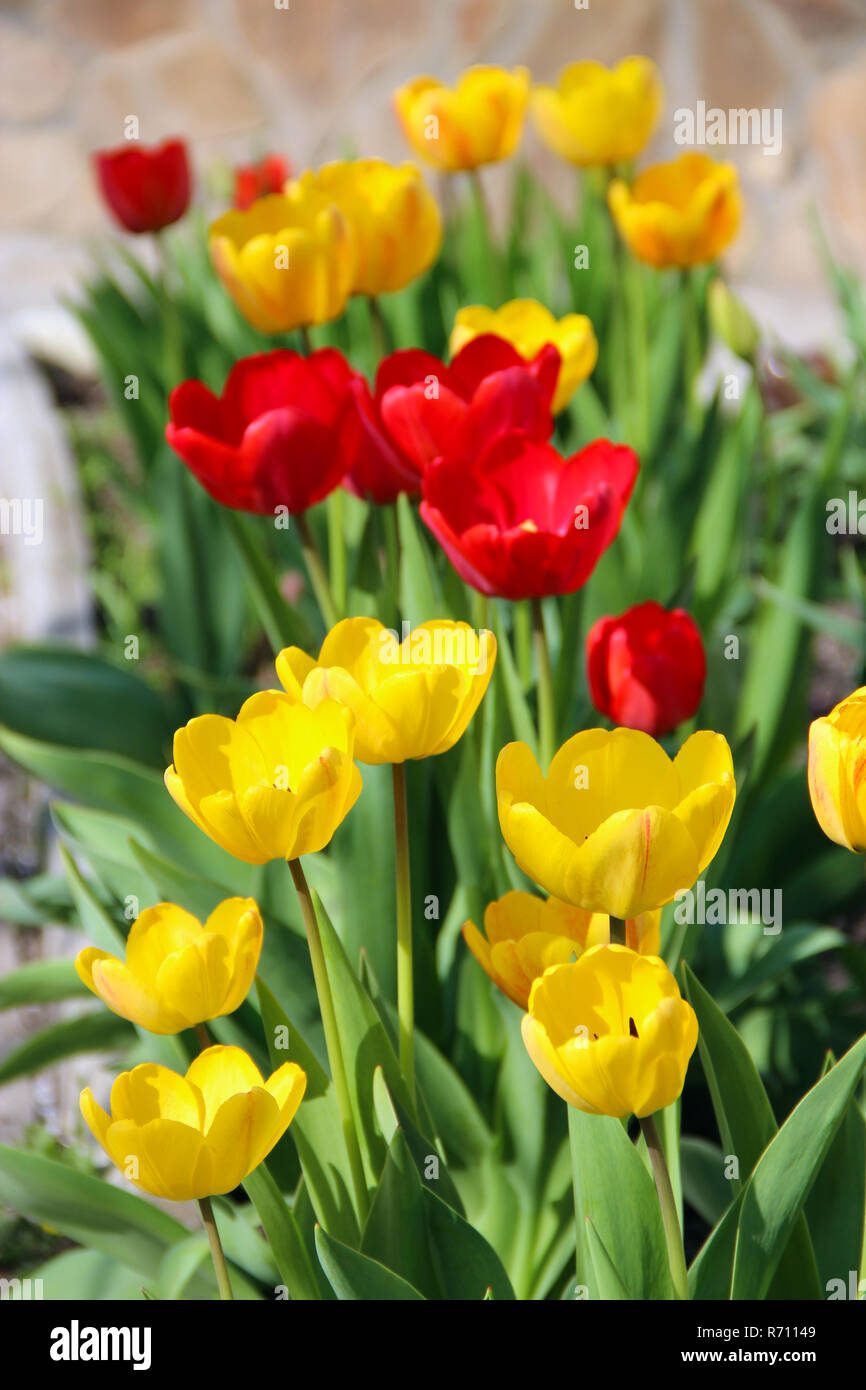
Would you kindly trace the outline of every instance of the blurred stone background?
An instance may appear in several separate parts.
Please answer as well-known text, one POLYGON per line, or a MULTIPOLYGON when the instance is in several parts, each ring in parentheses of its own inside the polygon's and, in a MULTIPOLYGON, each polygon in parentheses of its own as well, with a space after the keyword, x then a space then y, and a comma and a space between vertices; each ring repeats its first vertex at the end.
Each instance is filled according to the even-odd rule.
MULTIPOLYGON (((651 54, 661 69, 667 92, 666 109, 648 158, 674 155, 674 111, 702 99, 710 106, 783 108, 783 147, 777 158, 756 148, 727 149, 741 170, 747 206, 746 226, 728 261, 736 283, 763 323, 795 350, 832 347, 839 337, 835 309, 823 276, 811 218, 816 210, 837 256, 866 274, 866 0, 590 0, 586 10, 567 0, 289 0, 289 9, 277 9, 273 0, 0 0, 0 496, 44 496, 63 523, 47 527, 44 545, 27 548, 15 537, 0 537, 0 647, 11 640, 88 640, 87 554, 73 462, 46 385, 29 360, 29 351, 86 374, 91 366, 86 344, 58 300, 72 292, 114 228, 96 197, 89 161, 91 150, 121 142, 125 116, 137 115, 145 142, 182 134, 190 143, 201 189, 214 162, 233 164, 272 150, 288 158, 296 170, 353 151, 400 160, 407 153, 389 103, 393 88, 420 72, 451 80, 470 63, 526 64, 537 80, 551 81, 566 63, 588 56, 610 62, 632 53, 651 54)), ((0 1092, 0 1141, 12 1139, 34 1118, 63 1133, 77 1116, 75 1067, 71 1065, 0 1092)), ((0 852, 7 868, 23 872, 34 857, 44 794, 9 766, 0 767, 0 852)), ((0 926, 0 974, 29 955, 72 949, 68 931, 14 932, 0 926)), ((566 203, 575 197, 576 173, 544 150, 528 123, 521 151, 566 203)), ((0 1056, 45 1020, 43 1010, 0 1012, 0 1056)), ((513 165, 484 172, 499 213, 513 165)))
MULTIPOLYGON (((731 263, 739 281, 792 298, 791 330, 805 324, 804 296, 820 308, 824 287, 809 220, 810 205, 817 204, 837 252, 866 270, 866 0, 589 0, 589 9, 576 9, 572 0, 289 0, 288 10, 260 0, 0 0, 0 267, 3 273, 2 310, 27 306, 74 282, 87 241, 108 228, 94 191, 88 160, 91 149, 120 142, 124 116, 136 114, 144 141, 181 133, 190 139, 200 174, 215 157, 235 162, 271 148, 286 155, 296 168, 344 154, 350 140, 359 151, 397 159, 406 152, 390 106, 390 91, 410 76, 426 70, 449 80, 470 62, 525 63, 537 79, 550 81, 564 64, 582 56, 611 61, 631 53, 648 53, 660 64, 668 102, 651 155, 673 153, 673 112, 702 98, 709 105, 784 109, 784 143, 780 157, 766 157, 756 147, 727 151, 741 167, 750 214, 731 263)), ((521 152, 568 198, 573 192, 573 172, 548 155, 528 128, 521 152)), ((821 313, 807 322, 808 335, 825 327, 821 313)), ((510 177, 503 167, 492 182, 510 177)))

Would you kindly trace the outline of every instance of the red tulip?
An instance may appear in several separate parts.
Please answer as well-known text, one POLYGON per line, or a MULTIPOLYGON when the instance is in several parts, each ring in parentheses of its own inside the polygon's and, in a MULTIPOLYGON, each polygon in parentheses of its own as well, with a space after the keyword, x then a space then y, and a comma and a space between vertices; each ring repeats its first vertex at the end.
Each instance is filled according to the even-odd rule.
POLYGON ((660 737, 694 714, 702 698, 706 674, 706 659, 700 631, 691 616, 682 609, 667 610, 657 603, 650 601, 631 607, 618 617, 606 616, 596 621, 588 635, 586 649, 589 686, 595 707, 615 723, 660 737))
POLYGON ((99 185, 105 201, 115 217, 126 230, 134 233, 155 232, 179 220, 189 206, 191 187, 191 175, 186 147, 182 140, 172 139, 151 148, 137 143, 127 143, 113 150, 95 152, 94 159, 99 185))
POLYGON ((268 154, 257 163, 239 166, 235 170, 234 197, 234 206, 243 211, 259 198, 272 193, 280 193, 291 174, 291 168, 287 161, 277 154, 268 154))
POLYGON ((344 484, 357 494, 381 503, 393 501, 400 492, 417 493, 425 467, 441 456, 471 457, 501 433, 518 429, 537 439, 547 439, 554 428, 550 408, 560 368, 561 357, 554 345, 547 345, 528 363, 506 341, 488 333, 469 341, 448 366, 424 350, 400 350, 380 361, 373 393, 360 378, 352 386, 355 403, 355 446, 358 457, 344 484))
POLYGON ((326 347, 305 358, 295 351, 279 349, 241 359, 231 370, 220 398, 198 380, 187 380, 173 390, 169 402, 171 420, 166 429, 166 439, 217 502, 231 508, 267 514, 284 504, 293 515, 321 501, 340 483, 347 466, 342 434, 352 371, 338 350, 326 347))
POLYGON ((585 583, 601 555, 616 535, 640 466, 633 450, 600 439, 566 460, 550 445, 530 438, 524 431, 511 431, 494 439, 480 454, 462 458, 439 457, 424 473, 421 516, 442 545, 460 577, 482 593, 515 599, 570 593, 585 583))

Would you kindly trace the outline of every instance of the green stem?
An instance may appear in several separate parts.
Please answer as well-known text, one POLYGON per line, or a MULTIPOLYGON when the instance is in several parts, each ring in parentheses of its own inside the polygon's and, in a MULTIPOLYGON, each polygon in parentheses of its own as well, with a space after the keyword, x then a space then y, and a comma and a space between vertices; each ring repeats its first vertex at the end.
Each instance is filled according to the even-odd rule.
POLYGON ((390 329, 383 314, 381 306, 375 295, 368 295, 367 299, 371 323, 372 335, 377 355, 380 359, 385 356, 392 350, 390 329))
POLYGON ((542 770, 546 772, 555 753, 555 710, 553 681, 549 650, 544 623, 542 604, 540 598, 532 598, 531 603, 533 638, 537 672, 537 703, 539 734, 539 747, 542 770))
POLYGON ((181 323, 176 304, 171 293, 172 262, 164 230, 153 234, 159 261, 158 277, 161 301, 163 344, 163 365, 166 396, 184 378, 184 361, 181 323))
POLYGON ((314 350, 308 325, 304 324, 300 326, 300 335, 304 354, 309 357, 314 350))
POLYGON ((689 1301, 688 1277, 681 1231, 677 1211, 677 1207, 658 1131, 653 1116, 640 1118, 639 1123, 649 1152, 663 1223, 670 1270, 676 1299, 689 1301))
POLYGON ((633 390, 632 446, 643 461, 649 442, 650 388, 648 364, 646 298, 643 267, 631 255, 626 262, 626 282, 628 329, 633 390))
POLYGON ((221 514, 225 525, 238 551, 262 626, 275 654, 290 645, 313 646, 314 635, 298 612, 290 610, 278 588, 260 541, 251 529, 248 518, 226 507, 221 514))
POLYGON ((300 511, 295 518, 301 542, 302 549, 310 581, 325 625, 330 629, 340 620, 331 590, 326 570, 305 513, 300 511))
POLYGON ((359 1216, 362 1227, 366 1218, 369 1204, 361 1154, 351 1106, 351 1099, 342 1051, 336 1015, 316 913, 306 878, 299 858, 287 861, 301 907, 322 1021, 328 1058, 341 1118, 342 1128, 351 1170, 359 1216))
POLYGON ((415 1104, 414 1037, 414 999, 410 864, 405 763, 392 764, 393 786, 396 875, 397 933, 397 982, 399 1033, 399 1052, 401 1067, 408 1086, 413 1108, 415 1104))
POLYGON ((700 419, 700 409, 697 397, 697 384, 701 368, 701 339, 699 309, 694 274, 685 268, 681 273, 681 283, 684 299, 683 382, 683 389, 686 408, 686 420, 690 427, 696 430, 700 419))
POLYGON ((626 945, 626 924, 624 920, 620 918, 610 915, 609 920, 609 943, 626 945))
POLYGON ((201 1048, 206 1051, 213 1045, 204 1023, 200 1021, 195 1027, 195 1032, 201 1048))
POLYGON ((222 1248, 210 1199, 209 1197, 198 1198, 198 1204, 202 1220, 208 1239, 221 1300, 234 1300, 224 1253, 222 1248))
POLYGON ((347 605, 347 567, 346 544, 344 526, 344 493, 342 487, 338 486, 327 499, 328 546, 330 569, 330 583, 336 606, 341 612, 345 612, 347 605))

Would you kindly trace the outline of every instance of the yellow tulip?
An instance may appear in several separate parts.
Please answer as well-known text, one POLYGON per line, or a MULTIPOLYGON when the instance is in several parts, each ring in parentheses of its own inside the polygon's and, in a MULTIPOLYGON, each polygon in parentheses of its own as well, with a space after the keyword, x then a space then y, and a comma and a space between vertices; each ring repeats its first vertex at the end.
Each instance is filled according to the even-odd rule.
POLYGON ((291 859, 323 849, 357 799, 362 787, 360 772, 353 761, 353 720, 347 708, 327 699, 311 710, 280 691, 265 691, 252 696, 243 705, 236 720, 210 713, 194 718, 174 734, 174 762, 165 773, 166 786, 176 803, 209 837, 235 857, 249 863, 260 864, 279 858, 291 859))
MULTIPOLYGON (((596 945, 609 941, 609 917, 605 914, 594 914, 551 897, 544 900, 528 892, 512 891, 486 907, 484 917, 484 936, 470 920, 462 928, 465 942, 481 966, 499 988, 514 1002, 526 1010, 532 983, 552 965, 565 963, 596 945)), ((644 955, 656 955, 660 948, 660 911, 645 914, 626 924, 626 942, 644 955)))
POLYGON ((659 957, 641 956, 621 945, 599 945, 585 952, 576 962, 554 966, 534 983, 522 1025, 523 1040, 531 1059, 547 1083, 564 1101, 587 1113, 623 1117, 633 1114, 642 1119, 669 1105, 681 1094, 688 1065, 699 1035, 696 1016, 688 1003, 682 999, 674 976, 659 957))
POLYGON ((815 720, 810 726, 808 745, 808 781, 813 810, 824 833, 834 842, 860 854, 866 850, 866 687, 861 687, 841 702, 826 716, 815 720))
POLYGON ((590 729, 574 735, 555 753, 546 779, 527 745, 513 742, 500 751, 496 771, 498 808, 501 831, 519 866, 550 894, 587 910, 629 919, 662 906, 691 887, 718 851, 733 809, 735 790, 731 752, 723 735, 704 731, 692 734, 672 761, 659 743, 643 732, 626 728, 612 730, 590 729))
POLYGON ((245 210, 230 210, 209 227, 209 249, 216 272, 246 320, 263 333, 276 333, 332 320, 342 313, 351 290, 355 268, 355 248, 349 224, 335 203, 311 190, 296 188, 289 192, 262 197, 245 210))
POLYGON ((494 334, 508 341, 527 360, 532 359, 548 343, 554 344, 561 355, 561 365, 552 406, 553 413, 557 413, 565 407, 576 389, 593 371, 598 357, 598 346, 592 324, 587 316, 571 313, 558 320, 544 305, 532 299, 516 299, 508 302, 495 311, 479 304, 461 308, 456 316, 450 339, 450 351, 453 355, 474 338, 482 334, 494 334))
POLYGON ((354 714, 355 755, 360 762, 369 764, 398 763, 446 752, 460 739, 488 687, 496 655, 496 640, 491 631, 476 632, 466 624, 442 620, 423 623, 400 640, 374 618, 360 617, 342 620, 327 634, 317 660, 295 647, 284 649, 276 660, 278 678, 291 697, 317 709, 326 699, 340 700, 354 714))
POLYGON ((420 75, 394 93, 394 105, 408 141, 417 155, 438 168, 449 171, 469 170, 510 157, 520 137, 529 91, 529 72, 521 66, 510 71, 494 66, 477 66, 464 70, 454 88, 449 88, 433 77, 420 75))
POLYGON ((443 236, 439 207, 416 167, 409 163, 396 166, 375 158, 327 163, 316 172, 306 171, 291 187, 319 195, 339 207, 351 229, 355 245, 356 261, 352 285, 353 292, 375 295, 401 289, 425 271, 437 257, 443 236))
POLYGON ((125 962, 102 950, 90 947, 79 952, 74 965, 80 978, 111 1010, 155 1034, 174 1034, 205 1021, 234 1012, 245 999, 254 978, 262 945, 263 927, 260 911, 252 898, 231 898, 219 904, 204 923, 176 904, 161 903, 139 914, 127 938, 125 962))
POLYGON ((581 167, 606 166, 633 159, 647 144, 655 127, 663 101, 663 89, 656 66, 645 57, 627 57, 611 70, 598 62, 586 60, 571 64, 561 72, 556 86, 541 85, 534 88, 531 100, 532 117, 543 140, 560 156, 581 167))
POLYGON ((608 195, 610 209, 621 236, 638 259, 658 269, 674 267, 686 268, 715 260, 733 239, 739 228, 742 212, 742 200, 735 166, 727 162, 717 162, 702 153, 688 153, 671 162, 656 165, 644 171, 629 188, 622 180, 613 180, 608 195))
POLYGON ((213 1046, 199 1054, 183 1076, 164 1066, 148 1062, 118 1076, 111 1089, 110 1115, 96 1102, 89 1087, 81 1092, 80 1107, 89 1129, 116 1167, 136 1186, 156 1197, 180 1202, 231 1192, 261 1163, 289 1127, 304 1094, 307 1076, 296 1063, 286 1062, 265 1081, 253 1061, 242 1049, 232 1046, 213 1046))

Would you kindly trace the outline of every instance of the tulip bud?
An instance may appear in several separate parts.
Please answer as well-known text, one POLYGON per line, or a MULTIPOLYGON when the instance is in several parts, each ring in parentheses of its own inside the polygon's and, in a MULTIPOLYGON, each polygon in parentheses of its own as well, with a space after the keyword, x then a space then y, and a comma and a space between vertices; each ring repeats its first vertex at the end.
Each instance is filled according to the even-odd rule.
POLYGON ((758 326, 741 301, 721 277, 716 277, 709 287, 707 303, 710 324, 714 333, 730 350, 745 361, 753 362, 758 346, 760 336, 758 326))

